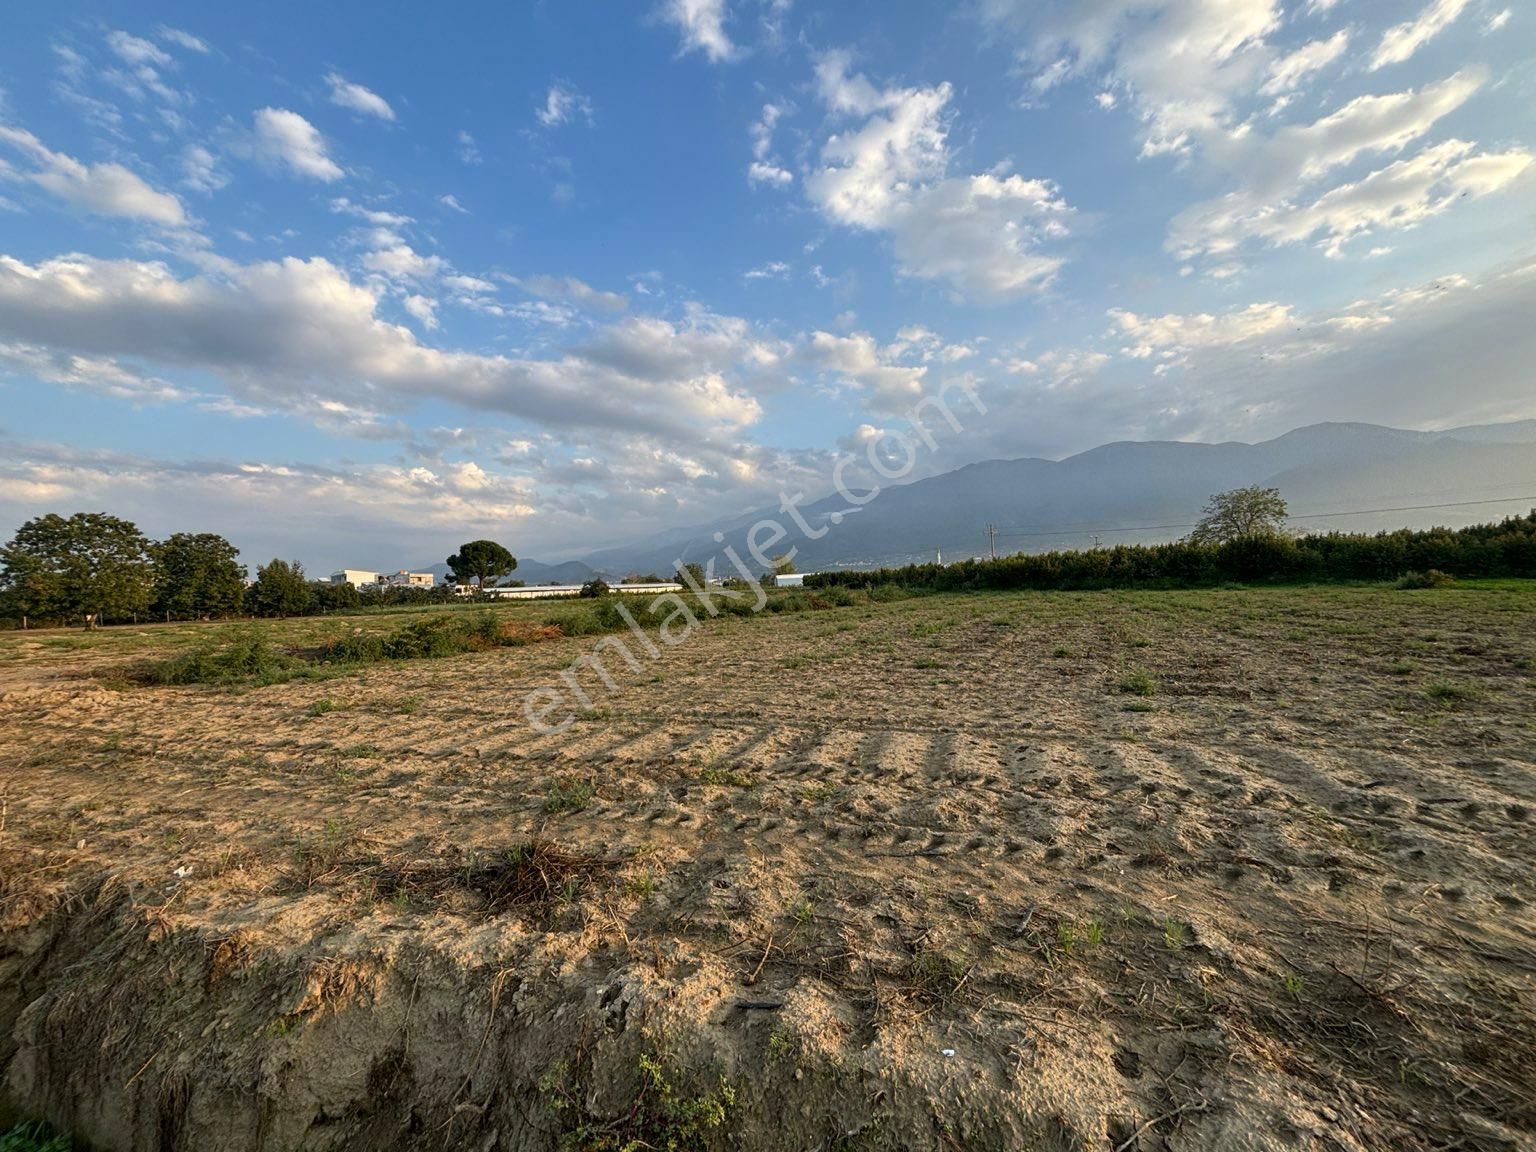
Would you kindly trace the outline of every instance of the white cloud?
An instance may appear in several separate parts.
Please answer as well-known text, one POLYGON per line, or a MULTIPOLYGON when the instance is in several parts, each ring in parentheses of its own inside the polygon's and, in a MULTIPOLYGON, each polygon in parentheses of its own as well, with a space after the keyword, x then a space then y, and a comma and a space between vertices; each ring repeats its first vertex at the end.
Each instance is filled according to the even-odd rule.
POLYGON ((884 355, 872 335, 860 332, 845 337, 818 330, 812 334, 804 352, 805 358, 818 369, 834 373, 866 395, 866 404, 872 411, 888 414, 906 411, 922 397, 928 366, 894 363, 894 358, 884 355))
POLYGON ((1416 19, 1394 26, 1385 33, 1372 58, 1370 66, 1373 71, 1408 60, 1422 47, 1452 24, 1469 7, 1471 0, 1433 0, 1416 19))
POLYGON ((792 183, 794 178, 793 174, 787 170, 772 164, 754 160, 749 166, 748 171, 749 182, 755 184, 763 183, 772 185, 783 186, 792 183))
POLYGON ((682 51, 687 52, 696 50, 703 52, 710 61, 718 63, 732 59, 737 50, 724 28, 727 17, 726 0, 665 0, 661 9, 662 18, 677 28, 682 38, 682 51))
MULTIPOLYGON (((34 163, 30 171, 13 173, 11 177, 32 183, 73 206, 99 215, 140 220, 167 226, 180 226, 186 224, 186 214, 180 201, 174 195, 156 190, 127 168, 115 163, 87 165, 67 155, 49 150, 31 132, 0 125, 0 145, 8 144, 34 163)), ((0 178, 6 178, 6 171, 0 168, 0 178)))
POLYGON ((329 97, 331 103, 359 114, 373 117, 388 121, 394 121, 396 117, 393 109, 385 99, 364 86, 348 81, 338 73, 332 72, 324 77, 330 90, 329 97))
POLYGON ((438 202, 450 209, 461 214, 468 214, 468 209, 465 208, 453 194, 444 194, 438 197, 438 202))
POLYGON ((1256 303, 1241 311, 1216 316, 1209 314, 1185 315, 1170 314, 1158 317, 1144 317, 1125 310, 1112 309, 1109 314, 1116 326, 1116 335, 1131 342, 1121 349, 1122 355, 1139 360, 1155 359, 1182 363, 1192 349, 1210 347, 1231 347, 1269 335, 1293 325, 1293 312, 1290 306, 1272 303, 1256 303))
POLYGON ((1416 91, 1361 97, 1311 124, 1288 126, 1267 137, 1255 132, 1211 150, 1222 166, 1245 177, 1245 186, 1219 199, 1195 205, 1181 213, 1170 225, 1168 247, 1182 260, 1202 254, 1227 258, 1249 240, 1285 245, 1318 238, 1330 254, 1338 255, 1343 244, 1359 233, 1411 226, 1448 209, 1462 194, 1478 196, 1500 190, 1523 171, 1531 158, 1521 150, 1495 155, 1476 154, 1474 145, 1453 140, 1334 188, 1317 189, 1327 176, 1362 156, 1403 151, 1473 96, 1484 80, 1479 72, 1464 72, 1416 91))
POLYGON ((1293 90, 1309 77, 1339 59, 1347 51, 1351 36, 1349 29, 1343 29, 1328 39, 1308 42, 1288 55, 1275 60, 1271 66, 1268 79, 1261 89, 1263 94, 1276 95, 1293 90))
POLYGON ((439 322, 437 318, 437 301, 422 295, 412 294, 405 297, 403 301, 403 306, 407 312, 421 323, 427 330, 433 330, 439 328, 439 322))
MULTIPOLYGON (((97 69, 96 76, 138 100, 146 99, 146 93, 152 93, 167 103, 178 104, 186 101, 184 94, 173 89, 163 81, 158 69, 174 66, 174 59, 161 48, 152 42, 116 29, 107 35, 109 49, 126 65, 126 70, 111 68, 97 69)), ((174 113, 164 113, 168 116, 174 117, 174 113)))
POLYGON ((354 216, 380 228, 397 228, 413 222, 411 216, 377 209, 371 209, 356 203, 345 197, 338 197, 330 200, 330 208, 332 212, 354 216))
POLYGON ((482 157, 479 151, 477 141, 467 130, 460 130, 456 137, 461 161, 468 165, 479 165, 482 161, 482 157))
POLYGON ((1486 23, 1486 31, 1491 34, 1502 30, 1510 21, 1512 17, 1512 10, 1506 8, 1489 17, 1486 23))
POLYGON ((157 31, 157 37, 166 42, 196 53, 206 55, 211 51, 209 45, 199 37, 180 29, 162 25, 157 31))
POLYGON ((380 295, 323 259, 222 265, 217 275, 178 277, 162 264, 73 256, 30 264, 0 255, 0 338, 47 349, 52 354, 123 359, 211 374, 241 402, 314 416, 322 402, 356 414, 401 409, 430 398, 473 409, 504 412, 558 428, 604 428, 665 437, 678 444, 699 444, 756 422, 762 409, 750 390, 779 372, 780 351, 754 336, 748 322, 691 307, 681 322, 632 316, 603 331, 591 342, 543 360, 433 349, 379 316, 380 295))
POLYGON ((107 37, 108 45, 115 54, 126 63, 133 65, 149 65, 163 67, 173 64, 171 56, 152 42, 136 37, 122 31, 111 31, 107 37))
POLYGON ((188 399, 190 394, 162 379, 144 373, 110 358, 57 353, 34 345, 0 342, 0 370, 17 373, 70 388, 137 403, 164 403, 188 399))
POLYGON ((743 279, 749 281, 767 279, 787 279, 791 270, 787 263, 776 261, 767 263, 749 270, 743 274, 743 279))
POLYGON ((442 277, 442 284, 447 288, 460 293, 477 294, 493 293, 497 290, 494 284, 486 280, 476 277, 458 274, 453 274, 442 277))
POLYGON ((361 261, 365 269, 392 280, 406 280, 420 283, 433 280, 447 268, 447 262, 437 255, 423 255, 417 252, 408 244, 403 241, 365 253, 361 261))
POLYGON ((945 113, 952 94, 951 87, 878 89, 862 75, 849 75, 847 55, 829 52, 817 65, 820 95, 832 111, 866 117, 856 128, 831 136, 821 150, 822 167, 806 178, 809 198, 832 220, 850 227, 889 233, 900 270, 908 276, 945 280, 968 296, 990 301, 1048 285, 1063 261, 1036 251, 1044 240, 1065 235, 1069 208, 1049 181, 1027 179, 1001 170, 965 177, 948 177, 945 113))
POLYGON ((535 111, 539 122, 546 127, 557 127, 579 117, 589 124, 593 123, 593 109, 590 99, 574 87, 564 83, 555 83, 548 89, 544 104, 535 111))
POLYGON ((342 178, 344 172, 328 155, 326 142, 317 129, 303 117, 289 110, 267 107, 256 111, 254 120, 256 154, 270 165, 285 168, 295 175, 330 183, 342 178))
POLYGON ((1108 79, 1133 97, 1146 124, 1143 155, 1180 154, 1190 151, 1197 136, 1230 125, 1233 97, 1254 90, 1271 56, 1266 38, 1281 25, 1278 0, 1103 0, 1090 4, 1074 0, 979 0, 980 15, 989 23, 1014 29, 1023 39, 1025 60, 1038 69, 1033 87, 1039 92, 1084 75, 1108 79))
POLYGON ((749 183, 764 183, 781 186, 793 182, 793 174, 781 166, 773 153, 772 142, 776 124, 786 111, 783 106, 770 103, 764 105, 760 119, 752 124, 749 130, 752 146, 753 160, 748 169, 749 183))
POLYGON ((596 289, 576 277, 564 276, 535 275, 521 278, 509 276, 508 280, 530 294, 544 298, 569 302, 593 310, 609 312, 622 312, 628 307, 628 298, 620 294, 596 289))
POLYGON ((220 166, 217 157, 208 149, 200 145, 190 145, 181 153, 182 185, 205 194, 219 190, 229 184, 229 176, 220 166))

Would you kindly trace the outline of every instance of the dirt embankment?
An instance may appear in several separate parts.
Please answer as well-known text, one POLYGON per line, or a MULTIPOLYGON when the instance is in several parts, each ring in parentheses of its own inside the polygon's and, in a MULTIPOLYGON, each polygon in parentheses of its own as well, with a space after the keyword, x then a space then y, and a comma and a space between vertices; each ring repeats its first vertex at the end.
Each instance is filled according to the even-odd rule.
MULTIPOLYGON (((521 1150, 730 1147, 742 1149, 924 1147, 1062 1150, 1101 1146, 1105 1131, 1127 1138, 1159 1092, 1135 1093, 1100 1036, 1082 1034, 1074 1058, 1017 1050, 1006 1064, 960 1039, 950 1013, 915 1012, 865 1038, 876 1042, 851 1056, 845 1040, 868 1026, 838 996, 808 980, 778 987, 744 986, 739 965, 709 960, 680 942, 650 941, 648 956, 559 946, 533 935, 499 933, 495 957, 465 964, 466 940, 443 945, 344 932, 317 948, 251 950, 238 932, 218 938, 145 911, 110 879, 80 894, 42 926, 8 934, 0 968, 9 1093, 33 1115, 51 1116, 97 1147, 115 1149, 448 1149, 521 1150)), ((1224 1147, 1268 1147, 1252 1134, 1224 1147)))

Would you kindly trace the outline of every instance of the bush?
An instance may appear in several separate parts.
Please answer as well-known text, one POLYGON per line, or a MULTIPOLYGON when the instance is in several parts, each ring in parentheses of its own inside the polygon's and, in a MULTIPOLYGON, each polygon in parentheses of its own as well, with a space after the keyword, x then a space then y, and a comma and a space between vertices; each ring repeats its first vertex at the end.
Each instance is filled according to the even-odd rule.
POLYGON ((303 673, 306 667, 304 660, 275 649, 263 631, 255 626, 234 631, 223 644, 209 644, 159 663, 146 665, 138 669, 134 677, 144 683, 164 685, 213 684, 248 682, 267 684, 283 682, 303 673))
POLYGON ((1457 583, 1455 578, 1444 572, 1434 569, 1424 572, 1409 572, 1400 577, 1395 583, 1395 587, 1400 590, 1413 590, 1443 588, 1453 586, 1457 583))
POLYGON ((611 591, 610 587, 602 578, 596 578, 581 586, 579 593, 579 598, 590 599, 599 598, 608 596, 611 591))

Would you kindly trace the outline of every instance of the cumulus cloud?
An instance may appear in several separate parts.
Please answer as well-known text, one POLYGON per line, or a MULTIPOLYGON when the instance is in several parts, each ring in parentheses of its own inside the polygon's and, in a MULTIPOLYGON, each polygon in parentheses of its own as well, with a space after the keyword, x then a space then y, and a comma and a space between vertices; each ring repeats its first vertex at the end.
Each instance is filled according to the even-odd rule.
MULTIPOLYGON (((0 125, 0 145, 8 145, 30 163, 29 170, 11 172, 9 177, 22 180, 43 189, 72 206, 98 215, 139 220, 166 226, 180 226, 186 223, 186 214, 180 200, 172 194, 156 190, 129 169, 116 163, 88 165, 62 153, 50 151, 34 134, 21 129, 0 125)), ((0 179, 7 178, 8 169, 0 168, 0 179)))
POLYGON ((255 151, 258 157, 270 166, 287 170, 294 175, 329 183, 342 178, 345 173, 329 156, 324 138, 310 122, 300 115, 287 109, 265 107, 256 112, 254 118, 255 151))
POLYGON ((324 76, 329 89, 329 99, 332 104, 345 108, 360 115, 369 116, 388 121, 396 120, 395 112, 385 99, 364 86, 347 80, 335 71, 324 76))
POLYGON ((1372 58, 1370 66, 1373 71, 1408 60, 1422 47, 1454 23, 1470 5, 1471 0, 1433 0, 1416 19, 1394 26, 1385 33, 1372 58))
POLYGON ((675 26, 681 36, 683 52, 700 51, 711 61, 718 63, 732 59, 738 52, 725 30, 727 15, 726 0, 665 0, 660 11, 663 19, 675 26))
POLYGON ((902 274, 947 281, 960 293, 981 300, 1001 300, 1049 285, 1063 261, 1038 251, 1044 241, 1065 236, 1071 209, 1051 182, 998 171, 970 176, 950 177, 945 114, 953 92, 948 83, 929 88, 878 88, 862 75, 850 74, 847 54, 832 51, 821 58, 816 71, 821 98, 832 113, 863 118, 859 123, 830 137, 821 150, 821 167, 806 178, 807 195, 831 219, 848 227, 888 233, 902 274))
POLYGON ((361 263, 367 270, 392 280, 406 280, 420 282, 430 281, 440 275, 449 266, 443 258, 434 254, 423 255, 402 240, 365 253, 361 263))
POLYGON ((583 119, 590 125, 593 121, 593 109, 590 99, 573 86, 558 81, 548 89, 544 103, 536 109, 536 117, 543 126, 552 128, 565 124, 577 118, 583 119))
POLYGON ((72 256, 32 264, 0 256, 0 337, 68 355, 116 358, 212 374, 241 401, 284 410, 311 412, 318 398, 362 412, 401 410, 429 398, 476 410, 504 412, 555 427, 624 429, 692 442, 755 423, 762 410, 747 384, 776 370, 779 352, 752 336, 748 322, 692 308, 682 321, 632 317, 554 359, 542 360, 440 350, 421 344, 408 330, 380 318, 380 295, 322 259, 223 265, 218 275, 179 277, 163 264, 72 256))
POLYGON ((867 405, 873 411, 890 414, 908 410, 922 397, 928 369, 926 365, 898 364, 895 357, 883 351, 869 333, 840 336, 819 330, 812 334, 804 352, 805 360, 820 370, 834 373, 855 388, 864 392, 867 405))

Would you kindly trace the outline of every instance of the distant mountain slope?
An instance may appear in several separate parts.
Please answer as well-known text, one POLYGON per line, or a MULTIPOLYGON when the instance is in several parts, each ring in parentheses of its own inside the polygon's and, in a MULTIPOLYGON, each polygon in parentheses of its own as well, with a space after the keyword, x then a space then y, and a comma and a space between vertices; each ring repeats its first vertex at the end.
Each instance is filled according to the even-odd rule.
MULTIPOLYGON (((1434 432, 1405 431, 1367 424, 1322 424, 1301 428, 1263 443, 1118 442, 1058 461, 1031 458, 986 461, 884 491, 862 509, 848 511, 841 496, 832 496, 802 508, 808 523, 828 530, 818 541, 793 538, 799 570, 931 560, 940 550, 948 560, 986 552, 985 524, 998 525, 998 552, 1037 551, 1115 543, 1166 540, 1183 535, 1213 493, 1250 484, 1280 488, 1300 529, 1366 531, 1405 526, 1462 525, 1536 507, 1536 420, 1434 432), (1497 497, 1526 498, 1461 508, 1376 512, 1367 510, 1488 500, 1497 497), (840 525, 829 518, 843 511, 840 525)), ((659 536, 653 544, 599 551, 584 558, 599 571, 670 570, 676 558, 702 561, 733 545, 744 558, 746 528, 765 515, 788 522, 772 507, 711 526, 659 536)))

